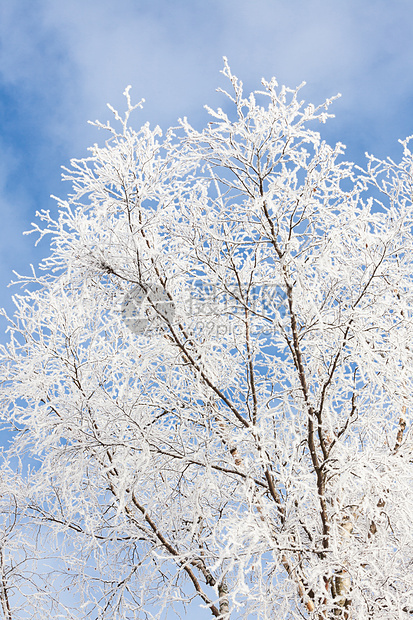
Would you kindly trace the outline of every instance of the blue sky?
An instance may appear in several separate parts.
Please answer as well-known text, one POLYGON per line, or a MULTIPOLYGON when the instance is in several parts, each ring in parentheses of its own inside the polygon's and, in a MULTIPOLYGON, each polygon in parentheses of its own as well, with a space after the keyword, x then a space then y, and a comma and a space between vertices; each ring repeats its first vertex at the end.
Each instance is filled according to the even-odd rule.
POLYGON ((218 106, 222 100, 214 89, 225 84, 220 72, 223 54, 228 57, 233 72, 243 80, 247 89, 259 88, 260 78, 276 76, 279 82, 294 87, 304 80, 308 83, 301 95, 316 104, 339 92, 343 95, 332 107, 337 117, 319 128, 329 142, 343 141, 347 146, 347 157, 362 165, 365 151, 398 159, 402 153, 397 141, 413 133, 413 0, 209 0, 7 0, 0 0, 0 305, 12 311, 10 282, 13 268, 23 274, 47 252, 47 245, 34 249, 34 236, 23 236, 38 209, 55 209, 50 193, 64 197, 69 188, 60 182, 61 167, 72 157, 83 157, 89 145, 105 137, 87 124, 87 119, 106 121, 111 115, 106 106, 107 101, 122 109, 124 87, 131 83, 133 100, 146 99, 145 109, 134 117, 137 124, 149 121, 165 127, 175 124, 178 117, 187 116, 196 125, 205 117, 202 105, 218 106))
POLYGON ((204 118, 203 104, 219 105, 221 97, 214 92, 222 84, 222 55, 228 56, 232 68, 250 90, 259 86, 259 78, 276 76, 279 81, 293 87, 306 80, 303 98, 316 103, 339 92, 343 97, 332 106, 337 117, 321 130, 328 141, 343 141, 348 147, 347 156, 361 164, 365 150, 383 156, 400 157, 397 140, 413 133, 413 4, 410 0, 173 0, 12 0, 0 0, 0 208, 2 225, 0 229, 0 305, 11 310, 9 282, 14 268, 21 273, 48 251, 46 245, 34 250, 34 237, 23 237, 22 232, 29 228, 37 208, 56 208, 49 194, 65 195, 69 188, 60 182, 60 165, 67 164, 70 157, 85 156, 87 146, 105 137, 86 124, 88 119, 106 121, 110 116, 105 103, 123 107, 122 91, 130 83, 134 100, 145 97, 147 103, 134 122, 141 123, 147 120, 165 127, 175 123, 178 117, 187 115, 195 125, 204 118))

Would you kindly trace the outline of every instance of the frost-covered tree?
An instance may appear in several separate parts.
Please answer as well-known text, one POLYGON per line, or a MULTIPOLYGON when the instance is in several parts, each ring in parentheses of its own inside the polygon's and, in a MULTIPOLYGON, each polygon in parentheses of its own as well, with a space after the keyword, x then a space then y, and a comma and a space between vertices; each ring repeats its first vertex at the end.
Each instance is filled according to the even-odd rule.
MULTIPOLYGON (((56 618, 126 619, 171 618, 190 605, 201 617, 297 620, 409 618, 413 612, 413 442, 411 423, 413 312, 413 157, 406 139, 401 164, 369 156, 364 170, 343 160, 343 145, 329 147, 314 129, 314 121, 326 121, 328 104, 305 107, 294 91, 263 80, 262 90, 247 97, 226 63, 224 72, 231 84, 224 109, 208 109, 212 120, 199 132, 185 120, 165 134, 147 124, 137 131, 128 122, 134 107, 126 90, 127 114, 114 113, 115 125, 94 123, 109 134, 104 146, 93 145, 88 158, 73 161, 63 176, 73 184, 68 200, 58 200, 58 218, 43 210, 34 231, 51 235, 51 254, 30 277, 20 277, 22 291, 15 296, 16 312, 9 320, 9 344, 2 348, 2 416, 15 432, 10 454, 37 458, 37 466, 19 484, 11 474, 7 479, 10 498, 18 485, 23 515, 14 527, 38 532, 36 557, 49 582, 40 588, 43 598, 49 595, 56 618), (45 560, 47 541, 59 550, 52 561, 45 560)), ((13 570, 6 590, 12 618, 36 617, 40 596, 28 596, 24 611, 14 613, 28 589, 13 590, 13 570)))

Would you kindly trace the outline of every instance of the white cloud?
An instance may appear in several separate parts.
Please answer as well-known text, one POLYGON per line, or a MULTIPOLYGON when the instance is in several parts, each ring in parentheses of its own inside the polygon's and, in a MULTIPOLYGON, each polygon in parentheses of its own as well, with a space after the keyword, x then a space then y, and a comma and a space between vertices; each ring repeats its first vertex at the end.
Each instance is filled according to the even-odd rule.
POLYGON ((30 2, 10 3, 2 11, 2 36, 11 52, 2 64, 3 79, 32 87, 36 93, 43 87, 54 92, 58 109, 48 120, 50 129, 75 147, 92 134, 83 125, 88 118, 107 117, 105 103, 123 106, 121 92, 131 82, 135 98, 145 97, 148 101, 143 118, 169 124, 182 114, 195 115, 204 103, 213 101, 213 89, 221 82, 218 72, 222 65, 222 55, 227 55, 234 69, 249 87, 255 87, 260 77, 276 75, 281 81, 293 86, 305 80, 309 83, 304 96, 318 100, 341 91, 344 98, 336 109, 362 116, 392 114, 391 106, 408 98, 412 89, 410 74, 413 58, 410 27, 413 17, 413 5, 406 1, 358 0, 210 0, 206 3, 199 0, 150 0, 70 0, 66 2, 43 0, 35 11, 30 2))

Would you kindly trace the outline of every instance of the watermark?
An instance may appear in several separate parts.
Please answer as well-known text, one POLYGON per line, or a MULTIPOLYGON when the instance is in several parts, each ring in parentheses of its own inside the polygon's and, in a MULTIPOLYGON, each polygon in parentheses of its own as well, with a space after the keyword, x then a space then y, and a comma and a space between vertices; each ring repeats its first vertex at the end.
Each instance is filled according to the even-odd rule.
POLYGON ((161 326, 163 322, 172 323, 175 315, 175 305, 168 295, 163 286, 155 284, 139 284, 126 294, 122 304, 121 311, 122 318, 129 329, 136 334, 143 334, 151 331, 161 326))
POLYGON ((193 317, 217 317, 221 316, 232 317, 248 314, 268 321, 276 318, 283 319, 286 313, 287 305, 287 295, 279 286, 271 283, 256 284, 241 295, 238 288, 225 288, 199 280, 194 282, 187 304, 188 314, 193 317))
MULTIPOLYGON (((256 284, 241 295, 238 288, 225 287, 199 280, 193 280, 191 287, 180 300, 184 311, 186 324, 190 323, 192 332, 219 337, 241 334, 244 316, 249 315, 251 335, 273 331, 286 314, 287 296, 280 287, 271 283, 256 284)), ((126 294, 121 309, 122 318, 130 330, 136 334, 147 334, 167 325, 173 325, 177 307, 168 293, 161 285, 148 283, 136 286, 126 294)))

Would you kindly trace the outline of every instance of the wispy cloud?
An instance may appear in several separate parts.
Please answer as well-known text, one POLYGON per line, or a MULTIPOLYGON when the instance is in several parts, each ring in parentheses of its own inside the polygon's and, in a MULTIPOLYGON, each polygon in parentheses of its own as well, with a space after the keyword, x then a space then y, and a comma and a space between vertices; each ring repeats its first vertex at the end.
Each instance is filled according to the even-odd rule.
POLYGON ((71 141, 79 139, 80 125, 88 118, 106 113, 103 106, 108 101, 121 106, 121 94, 127 84, 132 83, 136 97, 144 96, 148 101, 146 116, 171 123, 178 115, 194 113, 208 100, 219 79, 216 73, 222 64, 221 57, 227 55, 235 69, 252 88, 260 77, 276 75, 280 80, 293 86, 305 79, 309 85, 305 95, 320 99, 341 90, 345 96, 339 107, 362 115, 391 114, 391 105, 402 105, 412 91, 410 72, 413 61, 411 34, 413 19, 413 4, 399 0, 393 3, 377 0, 334 2, 327 0, 257 0, 253 3, 246 0, 211 0, 207 3, 198 0, 167 2, 121 0, 116 3, 103 0, 59 2, 44 0, 33 7, 32 2, 9 3, 1 15, 3 47, 1 74, 5 83, 14 85, 38 98, 39 110, 53 99, 57 106, 51 118, 45 118, 43 123, 71 141))

